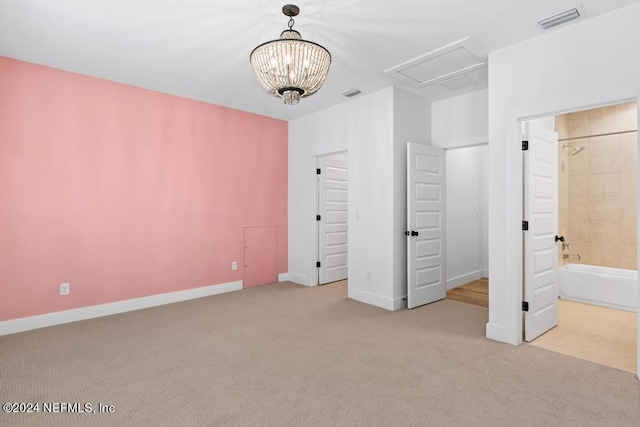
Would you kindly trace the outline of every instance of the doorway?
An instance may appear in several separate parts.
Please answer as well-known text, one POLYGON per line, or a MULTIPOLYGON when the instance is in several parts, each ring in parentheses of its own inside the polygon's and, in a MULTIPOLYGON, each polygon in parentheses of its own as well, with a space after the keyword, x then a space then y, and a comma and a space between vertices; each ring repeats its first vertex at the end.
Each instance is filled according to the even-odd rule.
POLYGON ((348 279, 348 183, 347 152, 340 152, 316 157, 316 247, 317 270, 316 285, 322 285, 348 279))
POLYGON ((446 298, 488 308, 488 195, 489 191, 488 180, 489 167, 488 162, 489 147, 487 143, 448 148, 445 150, 446 174, 446 298))
MULTIPOLYGON (((533 345, 636 373, 637 367, 637 304, 630 305, 629 301, 638 301, 637 264, 637 118, 637 101, 562 114, 528 122, 527 126, 534 126, 556 132, 558 140, 555 151, 557 161, 556 198, 558 218, 553 225, 557 247, 554 253, 555 296, 558 312, 556 319, 557 326, 530 342, 533 345)), ((531 175, 526 173, 525 167, 523 193, 524 221, 527 214, 527 188, 531 188, 531 175)), ((531 251, 524 248, 524 294, 526 299, 529 275, 526 259, 531 256, 531 251)), ((524 330, 526 334, 529 313, 525 312, 524 330)), ((527 242, 529 231, 523 231, 523 241, 527 242)))

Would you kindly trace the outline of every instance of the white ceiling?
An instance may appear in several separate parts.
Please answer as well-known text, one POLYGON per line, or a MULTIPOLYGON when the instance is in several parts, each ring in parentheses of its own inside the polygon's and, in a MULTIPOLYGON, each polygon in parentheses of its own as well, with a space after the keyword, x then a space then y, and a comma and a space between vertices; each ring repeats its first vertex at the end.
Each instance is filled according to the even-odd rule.
POLYGON ((451 92, 439 86, 415 88, 390 77, 383 71, 458 40, 468 37, 486 52, 544 33, 535 23, 539 19, 574 6, 580 2, 584 7, 585 19, 634 3, 638 0, 292 0, 301 10, 294 27, 306 39, 322 44, 331 52, 333 60, 328 79, 318 93, 293 106, 284 105, 281 100, 264 93, 253 75, 248 58, 252 49, 262 42, 277 38, 288 22, 280 9, 287 1, 259 0, 0 0, 0 55, 277 118, 289 120, 348 100, 342 93, 355 87, 366 94, 394 84, 431 100, 435 100, 487 87, 487 69, 477 71, 468 75, 480 83, 451 92))

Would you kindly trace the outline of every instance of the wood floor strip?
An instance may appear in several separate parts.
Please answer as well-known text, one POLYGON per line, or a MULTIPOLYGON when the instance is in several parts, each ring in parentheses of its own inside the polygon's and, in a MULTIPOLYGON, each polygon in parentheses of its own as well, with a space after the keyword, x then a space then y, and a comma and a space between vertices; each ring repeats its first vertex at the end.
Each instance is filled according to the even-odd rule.
POLYGON ((471 304, 488 308, 488 278, 482 278, 459 287, 447 291, 447 298, 457 301, 471 304))

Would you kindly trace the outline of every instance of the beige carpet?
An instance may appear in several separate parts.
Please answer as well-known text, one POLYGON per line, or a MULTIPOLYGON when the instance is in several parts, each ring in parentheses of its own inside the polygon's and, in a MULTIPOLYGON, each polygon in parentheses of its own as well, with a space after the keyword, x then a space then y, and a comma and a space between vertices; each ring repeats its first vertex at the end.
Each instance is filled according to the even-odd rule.
POLYGON ((635 313, 586 304, 563 300, 559 300, 559 317, 558 326, 547 332, 530 343, 532 345, 627 371, 636 374, 637 366, 637 318, 635 313))
POLYGON ((640 426, 640 381, 632 374, 527 345, 515 347, 484 339, 487 309, 447 299, 415 310, 391 312, 347 299, 344 283, 312 288, 282 283, 99 319, 8 336, 0 338, 0 395, 3 402, 88 402, 114 405, 115 412, 103 414, 0 414, 0 425, 16 426, 61 425, 202 426, 233 425, 272 426, 343 425, 506 426, 523 425, 568 426, 640 426))

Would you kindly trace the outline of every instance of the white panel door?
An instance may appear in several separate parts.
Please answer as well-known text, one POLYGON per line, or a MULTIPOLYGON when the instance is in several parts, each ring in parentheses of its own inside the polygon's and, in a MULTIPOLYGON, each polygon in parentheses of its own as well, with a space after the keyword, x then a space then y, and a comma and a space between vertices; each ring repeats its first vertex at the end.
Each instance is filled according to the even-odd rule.
POLYGON ((318 223, 318 236, 320 264, 318 278, 318 285, 346 279, 348 274, 347 263, 347 230, 348 226, 347 203, 347 168, 346 161, 328 157, 319 157, 319 168, 321 172, 318 176, 319 201, 318 202, 320 219, 318 223))
POLYGON ((528 142, 528 150, 523 151, 524 161, 524 220, 528 222, 528 230, 524 232, 524 298, 529 307, 525 312, 525 339, 528 343, 558 324, 558 296, 557 273, 558 261, 556 239, 558 226, 558 134, 552 131, 527 124, 525 138, 528 142))
POLYGON ((408 204, 407 208, 408 216, 407 222, 408 226, 407 236, 408 252, 408 294, 407 298, 408 308, 412 308, 439 300, 444 299, 446 295, 445 248, 445 149, 412 143, 408 143, 407 176, 408 204))

